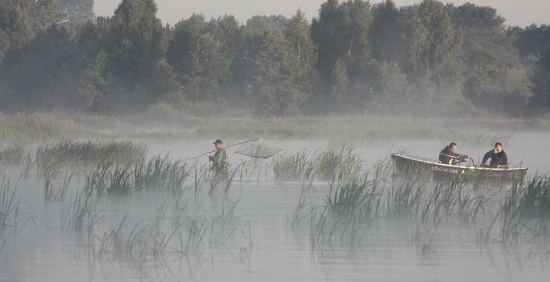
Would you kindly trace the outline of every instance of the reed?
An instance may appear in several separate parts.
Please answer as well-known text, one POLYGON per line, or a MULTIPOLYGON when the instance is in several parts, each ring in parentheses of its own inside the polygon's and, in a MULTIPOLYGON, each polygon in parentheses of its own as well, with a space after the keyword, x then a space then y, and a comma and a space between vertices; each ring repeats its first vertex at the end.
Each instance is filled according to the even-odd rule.
POLYGON ((66 171, 63 183, 55 185, 48 177, 45 181, 44 187, 44 191, 45 201, 63 201, 64 198, 68 189, 69 189, 70 183, 73 175, 71 171, 66 171))
POLYGON ((305 149, 295 154, 283 154, 275 157, 272 162, 272 167, 274 175, 274 180, 275 184, 280 185, 284 184, 290 180, 303 180, 307 169, 314 166, 315 161, 308 159, 308 155, 305 149))
POLYGON ((8 181, 4 177, 0 186, 0 239, 3 234, 8 228, 13 227, 16 223, 17 219, 15 218, 20 202, 21 201, 16 200, 16 189, 10 189, 10 185, 8 181))
POLYGON ((64 206, 61 215, 62 229, 67 229, 76 231, 80 231, 84 229, 84 227, 88 228, 89 232, 92 230, 94 225, 97 221, 99 214, 94 210, 98 199, 89 191, 81 190, 76 192, 75 196, 69 198, 68 205, 64 206))
POLYGON ((1 149, 0 150, 0 161, 5 164, 12 165, 19 165, 23 160, 26 154, 26 145, 23 143, 13 143, 1 149))
POLYGON ((348 179, 348 180, 335 183, 334 179, 330 186, 330 188, 326 200, 327 208, 334 214, 340 217, 346 217, 351 216, 363 219, 370 219, 373 215, 378 213, 379 203, 377 197, 379 196, 378 192, 373 187, 373 182, 368 180, 368 176, 365 175, 360 177, 348 179))
POLYGON ((184 190, 184 184, 194 168, 187 163, 182 163, 178 161, 172 161, 167 153, 166 157, 156 156, 146 161, 144 157, 138 160, 134 164, 134 176, 136 189, 140 190, 141 189, 153 191, 165 191, 173 193, 182 193, 184 190))

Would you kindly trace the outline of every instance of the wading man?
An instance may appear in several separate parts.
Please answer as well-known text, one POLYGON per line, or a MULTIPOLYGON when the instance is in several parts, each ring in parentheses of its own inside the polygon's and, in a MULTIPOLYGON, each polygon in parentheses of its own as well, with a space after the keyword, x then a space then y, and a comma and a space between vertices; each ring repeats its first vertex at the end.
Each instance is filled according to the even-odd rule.
POLYGON ((495 148, 486 153, 483 158, 481 165, 485 166, 486 161, 490 158, 490 167, 506 166, 508 165, 507 156, 503 149, 502 150, 502 145, 500 142, 496 142, 498 143, 495 143, 495 148))
POLYGON ((467 160, 472 158, 472 156, 468 155, 459 154, 455 152, 457 145, 456 143, 452 142, 441 151, 439 155, 439 161, 444 164, 447 164, 456 165, 462 162, 466 162, 467 160))
POLYGON ((214 176, 212 180, 213 187, 221 180, 227 178, 228 174, 228 165, 229 163, 226 151, 222 148, 223 142, 218 139, 213 143, 217 151, 213 156, 208 153, 204 154, 214 163, 210 169, 214 171, 214 176))

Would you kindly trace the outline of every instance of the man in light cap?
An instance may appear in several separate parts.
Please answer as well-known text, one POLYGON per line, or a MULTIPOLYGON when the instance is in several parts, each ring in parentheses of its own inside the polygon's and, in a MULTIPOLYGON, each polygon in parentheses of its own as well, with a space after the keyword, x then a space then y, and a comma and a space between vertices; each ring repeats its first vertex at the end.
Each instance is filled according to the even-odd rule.
POLYGON ((223 143, 222 140, 218 139, 212 144, 214 144, 216 149, 216 153, 212 156, 208 153, 204 154, 209 158, 209 160, 213 162, 213 166, 210 168, 215 171, 215 174, 214 179, 220 180, 219 179, 220 176, 227 176, 227 168, 229 163, 226 151, 222 148, 223 143))

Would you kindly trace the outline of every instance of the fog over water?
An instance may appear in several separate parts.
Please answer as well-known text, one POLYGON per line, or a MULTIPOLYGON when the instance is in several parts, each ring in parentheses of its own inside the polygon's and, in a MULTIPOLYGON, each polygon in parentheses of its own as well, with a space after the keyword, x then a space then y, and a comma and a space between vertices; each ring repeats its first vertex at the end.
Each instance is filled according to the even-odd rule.
MULTIPOLYGON (((252 176, 248 184, 242 180, 234 181, 227 192, 220 186, 210 195, 208 185, 176 195, 165 192, 138 191, 127 195, 96 197, 81 231, 69 229, 65 222, 75 211, 77 193, 86 180, 75 175, 64 201, 44 201, 44 178, 23 178, 21 168, 3 166, 5 187, 8 181, 18 203, 17 226, 1 237, 0 281, 161 281, 348 281, 542 281, 546 279, 550 260, 547 234, 540 237, 526 234, 527 240, 501 242, 498 223, 490 230, 491 223, 510 185, 473 190, 468 185, 463 190, 471 197, 490 196, 489 204, 474 222, 464 223, 450 214, 438 222, 419 225, 414 217, 395 218, 384 216, 363 227, 359 222, 342 220, 327 228, 325 233, 318 233, 315 218, 322 214, 322 209, 310 214, 310 208, 325 206, 330 189, 329 180, 316 180, 306 194, 300 181, 290 181, 283 185, 275 185, 271 172, 252 176), (294 221, 300 203, 304 203, 300 220, 294 221), (480 234, 490 234, 486 243, 480 234)), ((545 146, 547 133, 517 133, 504 147, 511 163, 529 167, 529 177, 550 172, 545 146)), ((404 148, 409 154, 434 159, 446 143, 422 141, 397 141, 392 143, 354 149, 362 157, 364 170, 372 170, 375 163, 390 153, 404 148)), ((175 159, 197 156, 212 149, 211 139, 197 144, 149 145, 149 155, 166 154, 175 159)), ((278 141, 287 154, 306 150, 311 153, 319 149, 327 149, 327 141, 278 141)), ((462 146, 459 142, 458 152, 473 155, 478 161, 489 148, 477 146, 462 146)), ((234 148, 228 150, 233 169, 250 158, 236 154, 234 148)), ((64 181, 61 177, 51 179, 54 186, 64 181)), ((434 183, 428 183, 423 189, 432 192, 434 183)), ((206 164, 206 157, 200 157, 198 163, 206 164)), ((269 158, 263 165, 273 162, 269 158)), ((193 176, 187 181, 192 185, 193 176)))

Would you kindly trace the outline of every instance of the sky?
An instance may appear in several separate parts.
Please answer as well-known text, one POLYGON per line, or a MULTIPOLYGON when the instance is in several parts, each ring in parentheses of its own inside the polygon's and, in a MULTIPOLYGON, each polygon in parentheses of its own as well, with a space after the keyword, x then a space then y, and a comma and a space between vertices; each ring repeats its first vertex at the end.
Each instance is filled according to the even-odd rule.
MULTIPOLYGON (((194 13, 203 14, 209 19, 227 14, 235 16, 238 21, 245 24, 247 19, 255 15, 282 15, 288 18, 292 17, 298 9, 302 10, 309 19, 317 16, 320 6, 327 0, 155 0, 158 8, 157 16, 164 24, 168 23, 173 25, 182 19, 186 19, 194 13)), ((468 1, 458 0, 441 2, 446 3, 452 3, 458 6, 468 2, 481 6, 490 6, 497 9, 497 13, 506 19, 505 25, 525 27, 534 23, 538 25, 543 24, 550 24, 550 0, 472 0, 468 1)), ((95 0, 94 12, 96 16, 112 16, 121 0, 95 0)), ((418 3, 422 0, 393 0, 398 7, 418 3)), ((372 4, 383 2, 381 0, 371 0, 372 4)))

